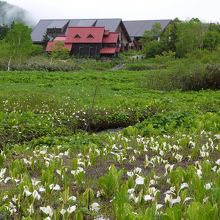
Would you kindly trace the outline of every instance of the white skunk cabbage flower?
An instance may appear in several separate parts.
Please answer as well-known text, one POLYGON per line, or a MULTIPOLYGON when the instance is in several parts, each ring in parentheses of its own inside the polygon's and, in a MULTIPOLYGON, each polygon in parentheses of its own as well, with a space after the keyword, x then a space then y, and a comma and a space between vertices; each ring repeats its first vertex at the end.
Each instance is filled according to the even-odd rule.
POLYGON ((67 211, 70 215, 72 213, 76 210, 76 206, 75 205, 70 207, 67 209, 67 211))
POLYGON ((31 196, 33 194, 27 189, 29 188, 25 186, 24 188, 23 195, 25 195, 27 197, 31 196))
POLYGON ((72 200, 74 202, 78 199, 74 196, 70 196, 72 197, 69 197, 68 201, 69 199, 69 201, 72 200))
POLYGON ((189 188, 189 187, 188 183, 182 183, 180 187, 179 192, 184 189, 189 188))
POLYGON ((98 212, 100 209, 100 205, 97 203, 95 202, 91 204, 90 209, 93 211, 98 212))
POLYGON ((62 208, 60 212, 63 216, 67 211, 66 210, 62 208))
POLYGON ((154 198, 149 195, 145 195, 144 197, 144 201, 148 202, 149 201, 154 200, 152 199, 154 198))
POLYGON ((138 176, 135 181, 135 185, 144 185, 144 178, 140 176, 138 176))
POLYGON ((49 206, 45 207, 40 207, 40 210, 47 215, 49 215, 51 218, 53 215, 53 211, 51 207, 49 206))
POLYGON ((40 200, 41 197, 39 193, 35 190, 34 190, 32 195, 33 195, 34 200, 35 199, 40 200))

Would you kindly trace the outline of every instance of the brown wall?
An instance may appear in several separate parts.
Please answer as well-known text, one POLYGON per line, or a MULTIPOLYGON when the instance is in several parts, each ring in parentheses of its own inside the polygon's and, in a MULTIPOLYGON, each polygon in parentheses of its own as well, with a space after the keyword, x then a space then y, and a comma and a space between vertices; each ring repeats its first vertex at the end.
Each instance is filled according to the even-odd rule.
POLYGON ((100 49, 102 48, 102 44, 88 44, 90 43, 86 44, 87 43, 83 44, 81 43, 79 44, 73 44, 72 50, 71 53, 72 55, 84 57, 99 57, 100 49))
POLYGON ((117 33, 118 31, 119 35, 120 43, 124 44, 124 46, 129 43, 127 39, 126 34, 125 34, 121 25, 120 24, 116 31, 117 33))

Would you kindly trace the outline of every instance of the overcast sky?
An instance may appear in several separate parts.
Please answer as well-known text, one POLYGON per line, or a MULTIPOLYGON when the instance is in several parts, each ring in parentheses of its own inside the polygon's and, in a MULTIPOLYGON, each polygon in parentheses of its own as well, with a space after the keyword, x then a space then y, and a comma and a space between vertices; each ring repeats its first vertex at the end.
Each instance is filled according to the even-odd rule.
POLYGON ((197 17, 203 21, 214 22, 220 22, 220 0, 135 0, 131 1, 127 0, 57 0, 5 0, 9 3, 16 5, 25 9, 31 13, 31 15, 36 23, 39 19, 52 18, 121 18, 125 20, 142 19, 172 19, 177 17, 183 20, 189 19, 193 17, 197 17))

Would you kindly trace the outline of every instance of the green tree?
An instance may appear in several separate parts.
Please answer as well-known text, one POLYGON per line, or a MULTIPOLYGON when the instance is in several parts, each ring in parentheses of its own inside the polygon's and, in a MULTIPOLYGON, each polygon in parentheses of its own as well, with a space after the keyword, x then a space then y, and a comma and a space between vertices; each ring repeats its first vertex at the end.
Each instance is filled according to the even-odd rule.
POLYGON ((43 46, 44 51, 45 50, 49 41, 50 41, 50 39, 47 33, 46 32, 43 36, 42 44, 43 46))
POLYGON ((177 34, 178 25, 182 22, 177 18, 175 18, 168 26, 162 35, 161 40, 163 44, 166 49, 166 51, 169 51, 176 52, 176 45, 178 37, 177 34))
POLYGON ((162 32, 162 28, 160 23, 155 23, 152 27, 152 29, 148 31, 145 31, 143 38, 141 40, 142 44, 146 44, 150 41, 157 40, 160 36, 162 32))
POLYGON ((220 33, 220 24, 218 23, 210 23, 208 29, 210 31, 216 31, 220 33))
POLYGON ((220 24, 218 23, 210 23, 208 27, 208 32, 205 34, 204 39, 204 49, 207 49, 211 51, 217 49, 217 48, 220 43, 220 24))
POLYGON ((54 45, 51 52, 50 57, 51 55, 51 62, 50 62, 52 65, 53 59, 64 59, 64 60, 69 58, 69 52, 67 48, 65 48, 64 42, 58 41, 54 44, 54 45))
POLYGON ((9 62, 10 56, 10 45, 6 42, 4 41, 6 40, 0 40, 0 60, 3 65, 5 62, 9 62))
POLYGON ((204 37, 204 49, 207 49, 211 51, 217 49, 217 48, 220 43, 220 32, 216 31, 208 31, 204 37))
POLYGON ((0 25, 0 40, 3 40, 7 34, 7 33, 9 29, 10 28, 6 25, 0 25))
POLYGON ((204 24, 196 18, 194 18, 189 21, 179 23, 177 27, 177 36, 176 49, 176 53, 177 57, 184 57, 186 54, 191 52, 197 49, 203 49, 204 37, 208 29, 208 25, 204 24))
POLYGON ((141 43, 143 47, 144 51, 146 55, 146 57, 154 57, 157 55, 161 54, 163 51, 163 46, 160 40, 160 37, 162 32, 162 28, 160 24, 161 23, 155 23, 150 31, 145 31, 143 38, 141 39, 141 43))
POLYGON ((11 66, 12 59, 17 60, 17 58, 20 62, 20 64, 22 63, 22 59, 23 59, 29 56, 33 51, 33 44, 31 38, 31 29, 27 26, 21 23, 14 23, 11 28, 8 32, 5 38, 6 48, 8 48, 8 63, 7 67, 8 71, 10 70, 11 66))

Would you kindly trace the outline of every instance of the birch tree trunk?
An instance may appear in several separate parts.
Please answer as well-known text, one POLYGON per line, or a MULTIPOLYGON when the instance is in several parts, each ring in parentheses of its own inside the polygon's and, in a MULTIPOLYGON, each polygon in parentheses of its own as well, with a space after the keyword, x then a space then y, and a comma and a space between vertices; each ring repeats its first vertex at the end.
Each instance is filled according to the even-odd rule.
POLYGON ((51 57, 50 61, 50 65, 52 65, 53 61, 53 57, 51 57))
POLYGON ((11 67, 11 64, 12 56, 10 56, 7 67, 7 71, 10 71, 11 67))

